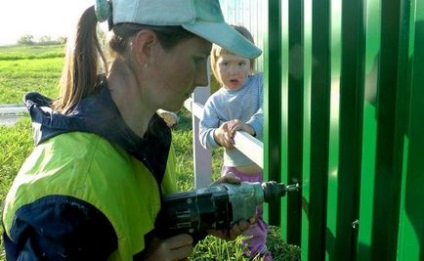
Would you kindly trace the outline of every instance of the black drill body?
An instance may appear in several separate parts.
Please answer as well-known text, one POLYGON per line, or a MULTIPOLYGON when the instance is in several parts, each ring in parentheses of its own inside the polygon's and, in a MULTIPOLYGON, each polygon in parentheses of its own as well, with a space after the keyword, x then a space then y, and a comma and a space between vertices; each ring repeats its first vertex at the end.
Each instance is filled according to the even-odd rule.
POLYGON ((230 229, 232 225, 240 220, 247 220, 255 215, 257 206, 265 202, 269 202, 278 198, 285 196, 287 191, 294 191, 298 189, 298 184, 286 186, 283 184, 271 181, 269 182, 259 183, 243 182, 240 184, 223 184, 215 185, 191 191, 178 193, 165 196, 160 216, 160 227, 161 234, 168 236, 184 233, 195 235, 202 234, 211 229, 230 229))

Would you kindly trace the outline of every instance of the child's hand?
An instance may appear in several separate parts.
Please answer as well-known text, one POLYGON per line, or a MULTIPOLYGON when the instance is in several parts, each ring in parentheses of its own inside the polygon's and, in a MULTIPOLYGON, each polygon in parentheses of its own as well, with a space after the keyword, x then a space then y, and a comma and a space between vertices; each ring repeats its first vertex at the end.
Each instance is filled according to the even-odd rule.
POLYGON ((238 130, 242 130, 248 133, 253 136, 255 136, 255 131, 252 126, 248 124, 237 119, 233 119, 235 120, 228 121, 228 129, 230 133, 230 136, 233 138, 235 134, 238 130))
POLYGON ((217 129, 216 130, 214 136, 216 142, 223 147, 227 149, 234 149, 234 142, 233 138, 237 131, 242 130, 248 133, 253 136, 255 136, 255 131, 252 126, 237 119, 236 119, 229 121, 225 122, 217 129))
POLYGON ((234 143, 233 136, 230 131, 228 126, 228 122, 224 122, 220 127, 215 130, 214 135, 215 141, 221 146, 227 149, 233 149, 234 147, 234 143))

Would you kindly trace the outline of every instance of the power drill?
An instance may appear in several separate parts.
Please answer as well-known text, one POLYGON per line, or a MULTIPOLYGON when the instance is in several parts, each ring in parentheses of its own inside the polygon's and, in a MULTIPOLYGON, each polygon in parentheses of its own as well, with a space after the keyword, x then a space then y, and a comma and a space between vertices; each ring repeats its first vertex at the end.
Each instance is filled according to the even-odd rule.
POLYGON ((227 183, 209 186, 195 190, 168 195, 164 197, 163 206, 160 215, 160 234, 167 237, 183 233, 187 233, 194 236, 205 234, 207 230, 214 229, 230 229, 232 225, 240 220, 247 220, 255 215, 257 206, 265 202, 270 202, 286 195, 286 192, 294 191, 298 191, 299 187, 298 183, 291 185, 286 185, 272 181, 262 183, 256 182, 243 182, 240 184, 229 184, 227 183))

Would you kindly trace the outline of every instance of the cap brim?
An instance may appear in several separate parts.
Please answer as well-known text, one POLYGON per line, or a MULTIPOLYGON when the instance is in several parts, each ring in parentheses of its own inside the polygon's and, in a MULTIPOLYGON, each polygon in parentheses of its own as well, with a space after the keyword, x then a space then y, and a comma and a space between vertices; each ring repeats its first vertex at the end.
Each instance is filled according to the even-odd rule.
POLYGON ((182 24, 182 27, 191 32, 207 40, 220 46, 230 52, 245 58, 255 58, 261 55, 262 51, 238 32, 234 28, 229 25, 225 23, 216 23, 196 22, 194 23, 186 23, 182 24))

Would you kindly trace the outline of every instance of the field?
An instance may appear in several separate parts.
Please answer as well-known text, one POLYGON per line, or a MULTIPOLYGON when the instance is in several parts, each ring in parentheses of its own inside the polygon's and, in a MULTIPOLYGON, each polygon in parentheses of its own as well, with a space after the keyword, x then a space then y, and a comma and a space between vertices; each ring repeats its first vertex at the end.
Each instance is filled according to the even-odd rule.
MULTIPOLYGON (((55 97, 59 94, 57 86, 63 64, 63 55, 64 46, 24 46, 0 47, 0 104, 22 104, 22 96, 29 91, 38 91, 49 97, 55 97)), ((0 126, 0 146, 2 150, 0 157, 0 200, 3 200, 14 177, 18 171, 23 161, 33 148, 31 125, 28 117, 24 116, 17 124, 11 127, 0 126)), ((180 119, 178 126, 173 129, 173 136, 177 157, 177 185, 180 190, 188 190, 193 188, 193 176, 191 114, 183 108, 179 113, 180 119)), ((212 237, 208 237, 197 245, 191 260, 243 260, 242 251, 238 246, 239 241, 226 242, 212 237)), ((277 227, 270 227, 270 234, 268 240, 268 247, 272 250, 275 260, 299 260, 299 247, 285 244, 279 237, 279 231, 277 227)), ((215 177, 219 176, 220 162, 220 151, 213 152, 213 168, 215 177)), ((1 241, 0 261, 5 260, 2 239, 1 241)))
POLYGON ((23 95, 29 91, 38 91, 44 93, 48 96, 53 97, 57 96, 58 90, 56 87, 61 73, 61 69, 63 65, 63 46, 39 46, 25 47, 19 46, 17 47, 0 47, 0 104, 21 104, 23 95))

